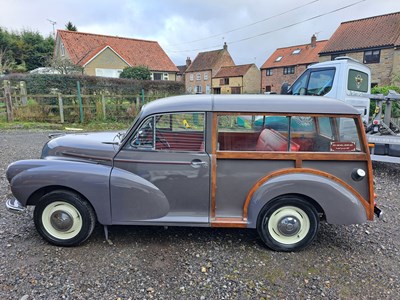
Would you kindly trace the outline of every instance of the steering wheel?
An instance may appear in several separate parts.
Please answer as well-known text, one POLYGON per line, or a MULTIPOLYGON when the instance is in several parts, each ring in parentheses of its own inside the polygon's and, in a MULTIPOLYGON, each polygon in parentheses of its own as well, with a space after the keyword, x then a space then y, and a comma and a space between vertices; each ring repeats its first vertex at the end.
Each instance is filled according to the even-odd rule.
POLYGON ((158 141, 167 148, 171 148, 170 144, 169 143, 161 133, 158 128, 155 129, 156 133, 156 141, 158 141))

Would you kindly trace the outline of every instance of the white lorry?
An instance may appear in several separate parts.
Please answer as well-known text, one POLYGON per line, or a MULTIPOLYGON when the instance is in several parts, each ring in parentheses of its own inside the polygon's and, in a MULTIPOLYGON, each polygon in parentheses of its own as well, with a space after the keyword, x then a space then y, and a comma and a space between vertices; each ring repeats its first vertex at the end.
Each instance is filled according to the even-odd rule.
POLYGON ((306 70, 299 76, 291 86, 285 83, 282 87, 281 93, 285 94, 300 95, 311 95, 324 96, 341 100, 355 107, 360 113, 367 128, 370 129, 367 133, 368 140, 371 145, 372 160, 400 163, 400 136, 399 132, 388 130, 379 130, 377 128, 390 127, 390 115, 385 115, 385 121, 380 120, 382 109, 382 103, 386 102, 387 107, 391 105, 391 102, 399 100, 399 95, 392 94, 385 97, 381 95, 371 95, 370 91, 371 81, 371 73, 368 67, 349 57, 339 57, 334 60, 318 63, 308 66, 306 70), (377 101, 377 106, 381 108, 380 111, 371 123, 369 120, 370 100, 377 101))

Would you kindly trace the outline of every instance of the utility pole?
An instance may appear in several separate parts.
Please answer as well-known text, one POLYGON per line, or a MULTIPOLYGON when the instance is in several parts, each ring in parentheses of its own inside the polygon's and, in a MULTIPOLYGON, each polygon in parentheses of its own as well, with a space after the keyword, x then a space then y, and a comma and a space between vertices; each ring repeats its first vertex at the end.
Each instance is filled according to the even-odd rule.
POLYGON ((55 21, 53 21, 49 19, 46 20, 48 21, 52 24, 53 30, 53 38, 55 38, 55 24, 57 24, 57 22, 55 21))

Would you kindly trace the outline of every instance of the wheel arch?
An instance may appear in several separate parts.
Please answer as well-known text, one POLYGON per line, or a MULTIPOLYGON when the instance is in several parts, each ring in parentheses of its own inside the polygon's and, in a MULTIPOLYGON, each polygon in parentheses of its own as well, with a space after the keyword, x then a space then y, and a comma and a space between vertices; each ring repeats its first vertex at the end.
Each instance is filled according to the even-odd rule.
POLYGON ((300 197, 313 205, 316 209, 318 213, 323 214, 323 219, 332 224, 356 224, 366 222, 367 218, 366 203, 363 204, 361 195, 356 195, 338 180, 318 175, 295 171, 290 173, 278 174, 275 176, 267 176, 255 185, 249 194, 245 204, 244 211, 247 212, 247 220, 249 228, 256 228, 258 216, 263 207, 272 201, 280 200, 278 198, 289 195, 300 197))
POLYGON ((26 205, 36 206, 42 197, 47 194, 56 191, 63 191, 70 192, 76 194, 83 199, 88 202, 88 203, 92 208, 95 213, 97 219, 97 216, 95 208, 88 198, 84 195, 78 191, 72 188, 66 186, 58 185, 52 185, 50 186, 46 186, 39 189, 32 194, 28 199, 26 205))

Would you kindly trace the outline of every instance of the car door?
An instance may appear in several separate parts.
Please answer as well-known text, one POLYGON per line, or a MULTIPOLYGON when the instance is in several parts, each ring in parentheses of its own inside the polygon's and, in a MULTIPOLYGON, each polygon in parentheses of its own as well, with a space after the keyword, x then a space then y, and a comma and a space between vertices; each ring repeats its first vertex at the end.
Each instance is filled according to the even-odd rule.
POLYGON ((210 157, 205 151, 205 113, 170 113, 150 116, 144 120, 125 145, 114 158, 114 167, 110 179, 111 193, 112 219, 114 224, 146 223, 159 224, 185 223, 185 225, 205 225, 209 224, 210 166, 210 157))

